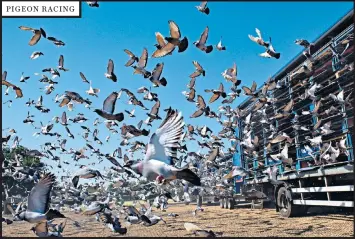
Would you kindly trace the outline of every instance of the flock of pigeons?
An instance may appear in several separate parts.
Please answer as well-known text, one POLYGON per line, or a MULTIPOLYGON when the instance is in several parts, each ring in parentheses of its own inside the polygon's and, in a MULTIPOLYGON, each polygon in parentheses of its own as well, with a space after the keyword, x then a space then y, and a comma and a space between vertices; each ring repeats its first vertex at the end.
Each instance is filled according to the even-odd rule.
MULTIPOLYGON (((13 213, 13 220, 3 218, 3 222, 10 224, 14 221, 24 220, 35 225, 32 229, 37 236, 61 236, 67 220, 72 220, 74 225, 80 227, 79 223, 67 217, 62 213, 63 205, 70 205, 72 211, 86 215, 96 215, 98 220, 116 233, 124 234, 128 231, 119 222, 120 215, 124 215, 127 223, 151 226, 161 221, 165 222, 163 218, 152 213, 152 206, 165 210, 168 198, 178 202, 184 193, 195 195, 216 195, 230 186, 233 178, 238 175, 243 176, 249 175, 249 171, 232 165, 232 156, 237 151, 235 142, 240 141, 246 154, 255 154, 259 144, 257 136, 252 138, 250 129, 254 122, 252 113, 246 115, 244 111, 238 108, 232 109, 231 105, 242 92, 257 101, 253 112, 264 114, 263 107, 273 102, 274 98, 268 96, 268 92, 283 87, 281 83, 271 79, 258 92, 257 85, 254 81, 251 87, 244 86, 238 88, 242 81, 237 78, 237 68, 236 64, 221 73, 224 79, 232 86, 227 94, 224 84, 220 83, 218 89, 206 89, 205 92, 211 94, 208 104, 195 90, 196 78, 205 76, 205 70, 198 61, 192 61, 195 71, 191 73, 187 91, 182 92, 188 102, 196 103, 196 111, 191 114, 190 118, 205 117, 214 118, 220 123, 222 130, 216 134, 206 125, 200 127, 185 123, 182 113, 171 107, 164 109, 165 117, 159 115, 161 103, 158 95, 145 86, 139 87, 136 94, 144 94, 142 102, 130 89, 124 88, 117 92, 112 92, 104 101, 101 109, 93 109, 98 116, 93 123, 94 129, 81 124, 88 121, 84 114, 80 113, 73 119, 68 118, 65 110, 61 116, 54 116, 52 122, 39 127, 35 126, 34 115, 29 111, 23 123, 34 127, 36 137, 41 135, 55 138, 54 142, 46 142, 40 150, 31 150, 22 155, 15 155, 15 160, 6 159, 3 163, 3 175, 11 176, 16 180, 28 180, 35 183, 29 194, 27 201, 19 204, 15 210, 11 205, 7 204, 7 208, 13 213), (50 159, 57 162, 58 169, 62 168, 61 162, 68 165, 80 166, 80 170, 69 176, 70 182, 64 176, 62 182, 56 182, 56 177, 47 169, 41 172, 35 167, 21 166, 21 159, 27 156, 50 159), (101 122, 105 124, 110 134, 120 134, 122 139, 120 146, 111 153, 103 153, 99 147, 104 144, 99 138, 98 126, 101 122), (90 157, 85 154, 88 149, 98 160, 97 165, 106 159, 113 164, 105 173, 85 165, 76 164, 90 157), (69 128, 79 124, 86 144, 83 148, 77 150, 66 147, 67 142, 76 138, 69 128), (145 200, 156 199, 152 205, 143 205, 139 211, 134 206, 124 207, 122 194, 145 200), (133 126, 127 120, 135 117, 135 109, 148 110, 143 101, 155 102, 146 119, 133 126), (121 99, 123 93, 127 95, 129 104, 136 107, 130 111, 126 110, 120 112, 115 111, 116 102, 121 99), (95 186, 84 184, 79 185, 79 180, 92 178, 101 179, 114 185, 110 189, 102 183, 95 186), (205 154, 188 150, 185 142, 196 140, 201 150, 206 148, 210 151, 205 154), (244 139, 239 139, 235 134, 235 129, 238 125, 238 119, 245 116, 244 139), (156 120, 162 122, 155 132, 142 128, 143 124, 151 127, 156 120), (61 161, 60 157, 54 154, 58 152, 72 156, 73 161, 61 161), (217 113, 211 109, 211 104, 223 97, 217 113), (62 125, 68 137, 52 130, 57 125, 62 125), (143 151, 144 158, 140 160, 133 160, 133 153, 143 151), (149 138, 148 143, 130 140, 140 136, 149 138), (53 224, 53 219, 66 218, 62 224, 53 224), (223 140, 231 142, 230 147, 224 145, 223 140), (98 146, 91 145, 90 136, 98 146), (102 201, 96 200, 98 196, 106 199, 102 201), (123 164, 119 163, 119 159, 123 159, 123 164), (127 154, 122 150, 126 147, 127 154)), ((189 41, 174 21, 170 20, 168 24, 171 35, 164 37, 160 32, 156 33, 156 49, 150 58, 172 57, 176 48, 178 53, 183 53, 189 46, 189 41)), ((147 69, 148 51, 144 48, 140 58, 127 49, 123 50, 129 58, 125 66, 133 68, 135 74, 139 74, 150 81, 153 87, 165 87, 168 83, 163 76, 164 63, 158 63, 151 72, 147 69)), ((91 110, 92 100, 98 96, 100 89, 94 88, 83 72, 79 72, 80 78, 90 86, 85 93, 93 98, 83 97, 79 92, 65 91, 63 95, 56 95, 54 101, 60 107, 72 112, 75 105, 82 105, 91 110)), ((40 82, 45 84, 45 94, 49 95, 55 90, 56 78, 60 78, 68 69, 64 67, 64 56, 60 55, 57 68, 47 68, 42 70, 40 82)), ((43 38, 49 40, 59 47, 65 46, 64 42, 54 37, 47 36, 45 30, 22 26, 20 30, 33 33, 28 45, 34 46, 43 38)), ((262 57, 280 59, 280 53, 276 52, 271 43, 271 37, 267 43, 262 37, 260 30, 256 29, 257 37, 249 35, 250 40, 265 48, 262 57)), ((31 77, 22 75, 19 84, 14 84, 7 80, 7 72, 3 71, 2 84, 6 87, 5 95, 10 95, 12 89, 16 99, 24 97, 25 93, 19 85, 31 77)), ((192 42, 196 48, 208 54, 214 50, 213 45, 207 45, 209 29, 207 26, 197 42, 192 42)), ((15 129, 10 129, 7 136, 2 136, 2 145, 7 146, 12 138, 11 149, 15 149, 21 141, 15 129)), ((36 101, 29 99, 26 103, 27 108, 32 106, 42 113, 49 113, 50 109, 45 107, 42 96, 36 101)), ((214 232, 201 229, 194 224, 185 223, 185 229, 198 235, 215 236, 214 232)), ((270 145, 284 141, 293 142, 287 134, 277 134, 277 129, 273 129, 274 133, 270 139, 270 145)), ((109 59, 104 77, 117 83, 113 60, 109 59)), ((270 157, 281 160, 285 164, 293 164, 288 157, 288 148, 286 143, 281 152, 270 157)), ((280 119, 289 115, 294 103, 292 99, 273 119, 280 119)), ((305 40, 298 39, 295 43, 306 48, 304 55, 310 60, 312 44, 305 40)), ((336 102, 347 103, 350 96, 345 97, 341 92, 337 95, 330 95, 336 102)), ((327 145, 328 149, 346 152, 345 140, 341 139, 336 148, 327 145)), ((209 16, 210 10, 205 1, 195 8, 202 13, 209 16)), ((314 97, 314 92, 320 86, 315 84, 309 88, 307 97, 314 97)), ((44 52, 34 52, 29 58, 34 59, 43 56, 44 52)), ((317 125, 323 133, 329 131, 329 125, 317 125)), ((215 49, 225 51, 221 38, 215 49)), ((315 137, 308 140, 315 144, 320 143, 321 138, 315 137)), ((87 2, 90 7, 100 7, 97 1, 87 2)), ((2 103, 11 107, 12 99, 2 103)), ((203 210, 199 204, 194 213, 203 210)), ((313 111, 303 113, 316 114, 317 106, 313 111)), ((272 169, 267 172, 274 175, 276 169, 272 169)), ((328 155, 336 158, 339 153, 328 155)), ((110 135, 104 141, 109 142, 110 135)), ((179 216, 171 212, 172 217, 179 216)))

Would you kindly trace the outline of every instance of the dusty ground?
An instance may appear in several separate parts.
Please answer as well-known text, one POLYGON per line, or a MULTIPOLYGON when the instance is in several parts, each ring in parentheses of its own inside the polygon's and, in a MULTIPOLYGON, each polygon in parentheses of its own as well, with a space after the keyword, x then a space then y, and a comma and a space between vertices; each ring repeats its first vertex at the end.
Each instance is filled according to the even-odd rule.
MULTIPOLYGON (((221 209, 217 206, 205 206, 205 211, 193 217, 192 212, 196 206, 192 205, 170 205, 167 211, 162 213, 153 209, 154 213, 162 215, 167 222, 167 226, 160 222, 156 225, 149 227, 145 227, 142 225, 134 225, 128 226, 128 232, 125 236, 148 236, 152 237, 157 236, 167 237, 176 236, 192 236, 184 228, 183 224, 186 222, 194 223, 204 229, 209 229, 218 232, 223 232, 223 236, 236 236, 240 237, 255 236, 263 237, 272 236, 286 237, 303 236, 349 237, 354 235, 353 229, 354 215, 342 215, 338 214, 310 216, 298 218, 281 218, 274 209, 252 210, 248 208, 240 208, 232 210, 221 209), (175 219, 167 216, 171 211, 180 215, 175 219)), ((82 227, 76 228, 69 220, 62 236, 67 237, 73 236, 78 237, 90 236, 93 237, 98 236, 102 237, 121 236, 117 234, 114 234, 106 227, 101 223, 95 221, 95 216, 88 217, 67 212, 64 214, 79 222, 82 227)), ((2 224, 2 236, 10 236, 23 237, 34 236, 33 232, 29 229, 33 226, 26 222, 15 222, 10 225, 2 224)), ((121 218, 122 225, 126 226, 121 218)))

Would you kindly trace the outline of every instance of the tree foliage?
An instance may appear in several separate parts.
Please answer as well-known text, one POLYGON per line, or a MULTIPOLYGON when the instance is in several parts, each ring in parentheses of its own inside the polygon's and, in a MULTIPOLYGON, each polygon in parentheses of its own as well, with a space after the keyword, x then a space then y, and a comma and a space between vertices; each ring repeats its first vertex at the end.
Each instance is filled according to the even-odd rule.
POLYGON ((10 161, 15 161, 15 155, 22 155, 21 166, 34 166, 39 164, 40 163, 40 159, 36 158, 37 157, 28 156, 27 153, 29 150, 29 149, 23 146, 20 145, 13 149, 8 148, 10 147, 3 147, 2 150, 5 160, 5 161, 9 162, 10 161))

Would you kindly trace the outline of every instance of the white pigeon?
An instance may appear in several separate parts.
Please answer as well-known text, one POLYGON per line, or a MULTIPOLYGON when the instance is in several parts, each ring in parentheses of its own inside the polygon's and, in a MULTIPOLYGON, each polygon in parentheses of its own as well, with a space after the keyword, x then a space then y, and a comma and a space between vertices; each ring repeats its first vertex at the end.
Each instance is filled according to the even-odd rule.
POLYGON ((184 179, 197 186, 201 185, 200 178, 188 168, 178 169, 171 165, 173 163, 170 157, 174 157, 177 153, 172 149, 180 147, 181 136, 183 133, 183 128, 185 124, 181 113, 174 110, 169 110, 166 117, 161 125, 151 137, 148 144, 144 160, 137 163, 131 166, 125 165, 125 167, 129 167, 137 173, 151 181, 155 180, 159 183, 161 183, 165 180, 184 179))
POLYGON ((264 41, 262 38, 260 30, 257 28, 255 28, 255 30, 258 36, 257 37, 251 36, 253 35, 248 35, 249 39, 258 44, 267 48, 269 47, 269 43, 264 41))
POLYGON ((89 90, 86 91, 87 94, 91 96, 95 96, 98 97, 97 93, 101 92, 100 91, 100 89, 96 88, 92 88, 92 83, 90 80, 90 86, 89 90))
POLYGON ((321 88, 321 85, 320 85, 316 83, 312 86, 306 91, 308 96, 311 96, 311 98, 315 98, 316 97, 315 95, 315 91, 320 88, 321 88))
POLYGON ((308 138, 308 141, 310 141, 312 145, 320 145, 322 142, 322 136, 321 135, 313 138, 308 138))
POLYGON ((221 36, 219 43, 218 41, 217 47, 216 45, 217 50, 221 51, 226 50, 226 47, 222 45, 222 38, 221 36))
POLYGON ((270 42, 268 50, 267 48, 265 52, 260 54, 261 57, 270 58, 275 57, 273 58, 279 59, 281 54, 275 51, 275 50, 271 44, 271 40, 270 42))
POLYGON ((280 160, 289 164, 292 164, 292 159, 288 158, 288 146, 287 142, 284 146, 284 147, 280 153, 279 154, 271 155, 270 156, 271 158, 275 160, 280 159, 280 160))
POLYGON ((330 97, 335 101, 337 101, 341 103, 344 103, 344 90, 342 90, 335 96, 334 94, 330 93, 329 96, 330 97))

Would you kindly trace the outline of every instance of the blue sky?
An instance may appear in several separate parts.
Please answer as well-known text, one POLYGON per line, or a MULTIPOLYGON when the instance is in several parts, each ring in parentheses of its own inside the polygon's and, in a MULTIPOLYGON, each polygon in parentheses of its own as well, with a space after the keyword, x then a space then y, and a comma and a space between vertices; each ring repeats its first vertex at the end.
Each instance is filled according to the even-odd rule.
MULTIPOLYGON (((181 92, 187 90, 186 86, 189 82, 189 75, 194 71, 193 60, 197 60, 206 70, 206 77, 199 77, 196 82, 196 91, 208 101, 210 94, 205 93, 203 89, 216 89, 221 81, 228 90, 231 85, 222 78, 221 73, 235 62, 238 67, 238 78, 242 80, 242 85, 250 86, 254 80, 260 85, 298 54, 303 49, 294 43, 294 39, 301 38, 313 41, 344 15, 353 8, 353 2, 253 2, 249 3, 237 2, 208 2, 211 12, 208 17, 195 9, 199 2, 101 2, 99 8, 89 8, 84 1, 81 19, 2 19, 2 44, 3 54, 2 69, 8 72, 7 80, 23 88, 24 98, 14 100, 14 94, 4 96, 5 86, 2 90, 3 102, 12 98, 13 102, 11 109, 3 105, 2 114, 3 128, 15 128, 22 139, 21 145, 31 148, 37 148, 45 142, 55 140, 51 137, 41 136, 36 139, 32 135, 35 131, 33 127, 21 123, 26 117, 28 109, 35 115, 35 125, 39 126, 39 120, 46 124, 55 116, 60 116, 66 108, 61 108, 52 101, 56 94, 63 94, 65 90, 75 91, 86 97, 85 91, 88 90, 88 84, 83 83, 79 75, 81 70, 92 83, 94 88, 100 88, 99 98, 91 97, 93 108, 101 108, 104 100, 112 91, 118 91, 123 87, 135 92, 141 86, 150 86, 150 82, 139 75, 133 75, 133 69, 123 66, 129 57, 122 50, 126 48, 139 56, 145 46, 148 50, 150 56, 155 49, 155 32, 160 31, 164 36, 169 34, 168 20, 173 20, 178 24, 183 35, 189 39, 189 48, 183 53, 157 59, 149 59, 147 69, 152 70, 157 63, 161 62, 165 64, 163 75, 168 81, 167 87, 156 88, 152 91, 158 94, 162 104, 160 114, 164 119, 165 115, 162 110, 170 106, 182 111, 185 118, 185 122, 201 126, 207 123, 216 135, 221 128, 216 120, 203 117, 196 119, 188 119, 195 110, 195 104, 187 102, 181 92), (52 94, 46 95, 38 89, 44 86, 34 74, 48 67, 57 67, 60 54, 64 54, 65 66, 71 70, 63 73, 61 77, 56 79, 60 82, 52 94), (279 60, 262 58, 258 56, 264 49, 249 40, 248 34, 256 35, 255 27, 260 29, 265 39, 272 36, 274 48, 282 54, 279 60), (37 45, 30 47, 28 43, 32 33, 18 30, 21 25, 45 29, 48 36, 53 36, 64 41, 67 45, 59 48, 46 39, 42 39, 37 45), (214 51, 208 55, 196 48, 192 43, 198 39, 207 25, 210 29, 207 43, 216 45, 221 37, 227 48, 225 52, 214 51), (27 109, 24 104, 30 98, 36 100, 42 94, 44 98, 44 106, 51 109, 50 113, 42 114, 33 107, 27 109), (114 83, 103 76, 110 57, 114 62, 118 82, 114 83), (33 51, 42 51, 45 55, 33 61, 29 58, 33 51), (27 83, 19 83, 21 72, 31 77, 27 83)), ((67 148, 79 149, 86 144, 79 134, 83 131, 78 124, 72 124, 70 128, 76 140, 68 139, 67 148)), ((92 124, 97 115, 82 105, 76 105, 75 110, 66 114, 72 118, 81 111, 90 120, 82 124, 93 128, 92 124)), ((110 142, 103 145, 100 150, 105 153, 110 153, 120 145, 120 134, 111 135, 110 142)), ((116 112, 134 109, 131 105, 126 105, 127 99, 124 94, 116 105, 116 112)), ((142 118, 146 118, 146 112, 137 107, 136 112, 137 118, 133 119, 126 117, 126 124, 135 124, 142 118)), ((99 138, 103 141, 110 132, 101 124, 99 138)), ((65 128, 58 124, 52 129, 66 137, 65 128)), ((197 142, 188 143, 188 149, 193 152, 198 150, 197 142)), ((106 159, 102 164, 96 165, 99 169, 112 165, 106 159)), ((234 109, 246 96, 242 96, 231 105, 234 109)), ((96 157, 79 162, 83 164, 96 162, 96 157)), ((212 109, 216 111, 221 99, 211 105, 212 109)), ((151 108, 154 102, 143 101, 147 108, 151 108)), ((154 122, 152 130, 156 129, 160 122, 154 122)), ((148 138, 136 138, 146 143, 148 138)), ((137 98, 142 99, 143 95, 136 94, 137 98)), ((54 165, 47 159, 43 159, 48 163, 54 165)), ((62 155, 62 159, 69 159, 62 155)), ((97 148, 97 143, 92 143, 97 148)))

